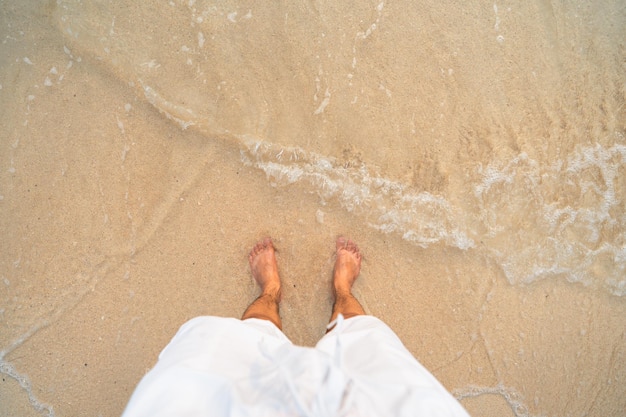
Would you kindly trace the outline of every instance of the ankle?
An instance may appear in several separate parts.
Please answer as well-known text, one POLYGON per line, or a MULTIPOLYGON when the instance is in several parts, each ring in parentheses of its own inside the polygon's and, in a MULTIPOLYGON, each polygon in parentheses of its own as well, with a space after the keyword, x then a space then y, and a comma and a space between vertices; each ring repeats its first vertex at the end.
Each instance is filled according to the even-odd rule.
POLYGON ((280 301, 281 292, 281 288, 280 284, 269 284, 264 288, 263 288, 261 296, 266 297, 268 297, 278 302, 280 301))
POLYGON ((352 287, 344 286, 333 286, 333 294, 335 298, 335 300, 340 299, 352 297, 351 288, 352 287))

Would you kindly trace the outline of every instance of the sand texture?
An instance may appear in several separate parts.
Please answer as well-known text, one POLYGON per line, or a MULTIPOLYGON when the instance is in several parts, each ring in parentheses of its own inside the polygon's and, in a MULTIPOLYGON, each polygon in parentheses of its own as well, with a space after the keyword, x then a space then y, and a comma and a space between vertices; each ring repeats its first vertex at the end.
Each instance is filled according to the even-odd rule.
POLYGON ((134 388, 182 323, 198 315, 239 317, 258 293, 247 264, 247 253, 257 240, 268 235, 274 238, 284 289, 281 310, 285 333, 297 344, 313 345, 324 332, 331 308, 330 282, 335 238, 341 233, 354 239, 364 252, 363 269, 354 291, 368 313, 387 321, 414 355, 476 416, 618 416, 626 409, 626 9, 622 0, 557 2, 541 0, 502 2, 459 1, 327 2, 28 0, 0 2, 0 402, 1 416, 118 416, 123 410, 134 388))

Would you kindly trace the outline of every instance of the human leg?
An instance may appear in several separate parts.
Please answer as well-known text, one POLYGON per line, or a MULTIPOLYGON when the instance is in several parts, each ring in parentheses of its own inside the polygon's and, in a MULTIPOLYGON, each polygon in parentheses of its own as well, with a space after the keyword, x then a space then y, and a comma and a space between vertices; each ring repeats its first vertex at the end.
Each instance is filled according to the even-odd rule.
POLYGON ((336 259, 333 274, 333 287, 334 303, 330 321, 333 322, 341 312, 345 319, 365 314, 364 310, 356 298, 352 295, 351 290, 353 284, 360 273, 361 261, 362 256, 358 247, 354 242, 344 237, 339 237, 336 242, 336 259))
POLYGON ((262 293, 246 310, 242 316, 242 320, 252 318, 268 320, 275 324, 280 329, 282 329, 282 324, 279 312, 279 305, 281 297, 281 285, 275 255, 275 249, 269 236, 254 246, 249 255, 249 261, 253 277, 260 286, 262 293))
POLYGON ((349 320, 340 321, 317 343, 316 348, 331 357, 351 381, 356 381, 354 391, 351 393, 356 415, 394 415, 398 416, 435 415, 461 417, 470 417, 464 409, 435 377, 415 359, 391 328, 375 317, 365 314, 363 309, 351 292, 352 286, 359 274, 362 255, 354 242, 340 237, 337 241, 337 257, 333 274, 333 293, 335 297, 331 322, 335 320, 340 313, 349 320))

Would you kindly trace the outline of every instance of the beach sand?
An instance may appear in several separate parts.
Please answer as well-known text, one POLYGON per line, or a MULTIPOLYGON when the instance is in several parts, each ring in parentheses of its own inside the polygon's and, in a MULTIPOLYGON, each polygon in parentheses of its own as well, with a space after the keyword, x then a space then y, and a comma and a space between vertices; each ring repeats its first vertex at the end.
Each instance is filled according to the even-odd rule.
POLYGON ((544 1, 494 3, 442 1, 281 4, 192 1, 149 2, 61 1, 0 2, 0 219, 3 238, 0 253, 0 414, 8 416, 115 416, 121 413, 140 378, 155 364, 158 354, 185 321, 199 315, 239 317, 258 293, 247 264, 247 253, 262 236, 273 237, 284 287, 281 314, 286 335, 296 344, 312 346, 324 333, 331 306, 330 284, 335 238, 343 233, 356 241, 364 254, 362 273, 353 290, 367 312, 387 322, 411 351, 475 416, 610 416, 626 411, 626 216, 625 9, 620 2, 558 4, 544 1))

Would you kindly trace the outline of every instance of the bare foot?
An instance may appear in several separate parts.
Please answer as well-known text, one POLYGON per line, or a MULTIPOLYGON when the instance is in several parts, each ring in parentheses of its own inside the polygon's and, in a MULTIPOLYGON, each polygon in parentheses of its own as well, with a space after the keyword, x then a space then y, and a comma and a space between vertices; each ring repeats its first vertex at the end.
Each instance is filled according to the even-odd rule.
POLYGON ((351 288, 360 272, 362 255, 356 244, 352 241, 342 236, 336 240, 336 260, 333 275, 333 287, 336 294, 350 293, 351 288))
POLYGON ((249 261, 252 274, 264 294, 269 294, 280 295, 280 281, 275 254, 275 250, 271 238, 267 237, 264 240, 259 242, 254 246, 249 255, 249 261))

